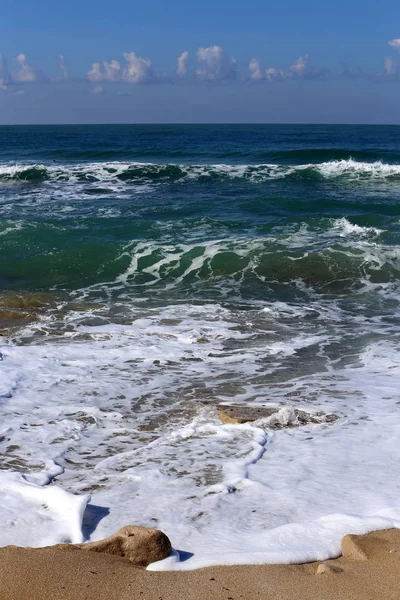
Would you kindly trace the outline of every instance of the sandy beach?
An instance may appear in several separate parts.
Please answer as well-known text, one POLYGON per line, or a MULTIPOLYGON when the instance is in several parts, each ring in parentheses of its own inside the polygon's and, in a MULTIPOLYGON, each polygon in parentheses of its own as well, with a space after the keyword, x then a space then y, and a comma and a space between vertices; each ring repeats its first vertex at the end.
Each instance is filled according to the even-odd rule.
POLYGON ((344 555, 335 560, 301 565, 274 565, 231 567, 217 567, 184 572, 152 572, 134 566, 126 559, 95 552, 83 552, 73 546, 68 550, 57 548, 31 549, 11 546, 0 549, 0 600, 163 600, 348 600, 398 600, 400 588, 400 530, 377 531, 364 536, 346 536, 342 546, 344 555))

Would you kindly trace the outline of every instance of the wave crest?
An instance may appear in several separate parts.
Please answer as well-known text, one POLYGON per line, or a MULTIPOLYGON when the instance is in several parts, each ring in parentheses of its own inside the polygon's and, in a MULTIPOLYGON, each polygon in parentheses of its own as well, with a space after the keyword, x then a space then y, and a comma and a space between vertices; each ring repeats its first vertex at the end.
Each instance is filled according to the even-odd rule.
POLYGON ((398 281, 400 275, 399 264, 399 249, 365 242, 364 244, 339 243, 323 248, 316 248, 311 251, 295 250, 295 239, 293 244, 294 248, 290 250, 291 240, 271 239, 211 241, 200 244, 167 245, 155 242, 133 242, 126 247, 119 259, 129 260, 129 266, 116 280, 123 284, 146 286, 161 286, 174 287, 181 284, 193 284, 207 281, 211 284, 222 280, 245 284, 251 280, 257 279, 265 284, 279 284, 301 281, 318 289, 337 291, 352 288, 366 280, 376 283, 398 281))
POLYGON ((337 179, 358 181, 367 180, 400 180, 400 165, 377 162, 359 162, 353 159, 336 160, 313 164, 303 164, 291 166, 275 164, 239 165, 220 164, 204 165, 110 162, 73 164, 69 165, 0 165, 0 181, 16 181, 36 183, 47 181, 62 183, 62 182, 81 183, 116 181, 130 183, 184 182, 235 179, 258 183, 279 179, 337 179))
POLYGON ((14 180, 19 181, 23 181, 35 183, 39 183, 47 179, 50 174, 49 170, 43 165, 0 165, 0 181, 14 180))

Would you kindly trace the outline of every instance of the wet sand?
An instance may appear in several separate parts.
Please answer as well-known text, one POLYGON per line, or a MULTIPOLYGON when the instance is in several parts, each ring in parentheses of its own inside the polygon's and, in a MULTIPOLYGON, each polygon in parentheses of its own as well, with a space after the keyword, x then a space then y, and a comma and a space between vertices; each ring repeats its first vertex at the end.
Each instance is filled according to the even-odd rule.
POLYGON ((345 555, 335 560, 301 565, 279 565, 216 567, 186 572, 151 572, 134 566, 126 559, 95 552, 84 552, 72 547, 68 551, 57 548, 29 549, 11 546, 0 549, 0 600, 227 600, 400 600, 400 530, 386 530, 362 536, 346 536, 343 550, 345 555))

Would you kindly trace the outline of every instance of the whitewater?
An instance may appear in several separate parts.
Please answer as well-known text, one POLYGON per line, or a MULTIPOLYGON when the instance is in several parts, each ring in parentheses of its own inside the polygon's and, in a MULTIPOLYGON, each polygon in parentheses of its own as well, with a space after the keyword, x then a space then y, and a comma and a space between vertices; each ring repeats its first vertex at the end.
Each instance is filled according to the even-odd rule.
POLYGON ((192 164, 123 162, 119 161, 84 163, 75 163, 58 165, 50 164, 0 164, 0 180, 7 181, 69 181, 74 183, 95 181, 108 183, 121 181, 130 182, 136 181, 141 184, 151 181, 175 180, 196 180, 202 177, 233 178, 244 178, 254 182, 283 178, 341 178, 355 179, 366 178, 375 179, 396 178, 400 177, 400 165, 387 164, 381 161, 369 162, 361 162, 350 158, 346 160, 335 160, 318 163, 300 164, 291 166, 280 164, 192 164))
POLYGON ((189 570, 217 564, 296 563, 338 556, 343 535, 400 526, 400 481, 398 477, 400 421, 399 376, 400 167, 395 132, 378 128, 234 127, 225 129, 177 127, 172 138, 170 128, 110 128, 63 129, 60 143, 52 128, 26 131, 12 157, 2 149, 0 171, 0 471, 0 544, 39 546, 100 540, 128 523, 156 527, 167 533, 175 550, 169 558, 149 566, 154 570, 189 570), (237 424, 221 421, 221 408, 233 406, 269 409, 272 415, 237 424), (92 161, 98 146, 117 154, 119 146, 124 149, 116 160, 92 161), (86 149, 87 159, 72 156, 78 139, 86 149), (315 162, 300 161, 302 151, 315 162), (149 138, 157 156, 149 156, 149 138), (180 150, 179 163, 170 159, 180 150))

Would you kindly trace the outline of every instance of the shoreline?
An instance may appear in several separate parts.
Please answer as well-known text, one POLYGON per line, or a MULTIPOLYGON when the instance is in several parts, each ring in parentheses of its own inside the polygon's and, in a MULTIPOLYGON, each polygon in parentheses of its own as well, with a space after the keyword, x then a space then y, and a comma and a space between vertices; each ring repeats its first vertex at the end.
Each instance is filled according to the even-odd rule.
POLYGON ((71 551, 54 547, 33 549, 11 546, 0 548, 0 596, 2 600, 141 600, 359 600, 398 600, 400 585, 400 528, 372 532, 363 536, 354 535, 344 536, 342 544, 343 555, 336 559, 297 565, 260 565, 211 567, 190 571, 149 571, 132 565, 127 559, 92 551, 82 552, 71 546, 71 551))

